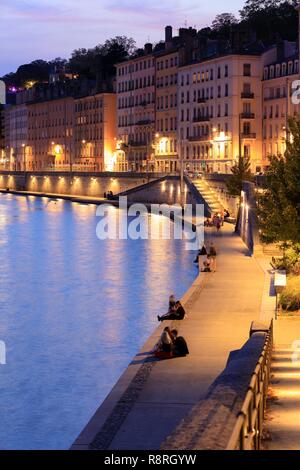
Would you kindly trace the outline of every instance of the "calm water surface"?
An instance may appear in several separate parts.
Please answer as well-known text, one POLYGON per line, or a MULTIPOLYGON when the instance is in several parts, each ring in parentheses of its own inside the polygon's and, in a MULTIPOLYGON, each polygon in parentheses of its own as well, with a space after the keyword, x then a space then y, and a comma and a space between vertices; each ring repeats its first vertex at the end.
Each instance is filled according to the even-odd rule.
POLYGON ((181 296, 192 282, 197 273, 192 263, 194 254, 185 250, 184 241, 118 240, 99 241, 96 236, 96 226, 99 220, 95 215, 96 206, 79 204, 45 198, 22 197, 5 194, 0 196, 0 340, 5 341, 7 349, 7 365, 0 365, 0 449, 64 449, 70 446, 130 361, 157 324, 156 315, 166 311, 169 292, 181 296))

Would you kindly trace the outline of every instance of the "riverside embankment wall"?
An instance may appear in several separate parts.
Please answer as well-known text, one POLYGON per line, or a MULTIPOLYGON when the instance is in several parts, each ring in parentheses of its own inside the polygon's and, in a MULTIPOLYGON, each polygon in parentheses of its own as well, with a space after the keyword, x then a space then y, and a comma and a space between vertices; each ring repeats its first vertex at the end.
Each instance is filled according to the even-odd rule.
POLYGON ((76 196, 87 196, 103 198, 105 192, 111 191, 116 194, 155 180, 162 175, 156 174, 150 174, 149 179, 145 173, 108 173, 58 172, 25 172, 10 172, 2 171, 0 174, 0 189, 7 189, 19 191, 23 191, 52 194, 68 194, 76 196))

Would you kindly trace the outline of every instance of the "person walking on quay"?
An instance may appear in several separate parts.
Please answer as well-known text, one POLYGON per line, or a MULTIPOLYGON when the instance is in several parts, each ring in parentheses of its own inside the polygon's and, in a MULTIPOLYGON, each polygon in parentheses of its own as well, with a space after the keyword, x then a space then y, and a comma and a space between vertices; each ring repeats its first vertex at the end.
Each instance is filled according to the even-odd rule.
POLYGON ((211 261, 211 271, 214 272, 216 271, 216 258, 217 254, 216 249, 213 242, 211 240, 209 251, 209 257, 211 261))

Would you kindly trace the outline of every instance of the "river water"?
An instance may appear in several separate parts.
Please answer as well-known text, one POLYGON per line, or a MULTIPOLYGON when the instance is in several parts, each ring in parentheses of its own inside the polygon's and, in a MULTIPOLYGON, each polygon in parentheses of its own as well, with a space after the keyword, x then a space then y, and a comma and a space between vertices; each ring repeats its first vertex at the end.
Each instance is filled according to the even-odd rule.
MULTIPOLYGON (((183 240, 99 240, 96 235, 96 227, 99 220, 95 214, 96 206, 44 198, 26 197, 3 194, 0 198, 0 339, 6 346, 6 365, 0 365, 0 449, 67 449, 72 443, 157 324, 156 315, 166 311, 169 293, 180 297, 188 288, 197 274, 193 261, 194 253, 186 250, 183 240)), ((165 223, 161 216, 158 224, 165 223)))

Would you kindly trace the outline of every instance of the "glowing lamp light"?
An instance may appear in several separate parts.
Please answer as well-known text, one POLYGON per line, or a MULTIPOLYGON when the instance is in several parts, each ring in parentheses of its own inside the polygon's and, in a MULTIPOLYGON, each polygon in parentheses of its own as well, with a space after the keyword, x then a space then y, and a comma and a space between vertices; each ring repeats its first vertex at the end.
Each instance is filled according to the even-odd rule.
POLYGON ((104 166, 106 171, 110 172, 114 171, 114 169, 116 162, 116 154, 112 154, 110 151, 106 150, 104 150, 104 166))
POLYGON ((55 145, 54 149, 54 153, 57 155, 59 155, 61 152, 61 146, 59 145, 55 145))

